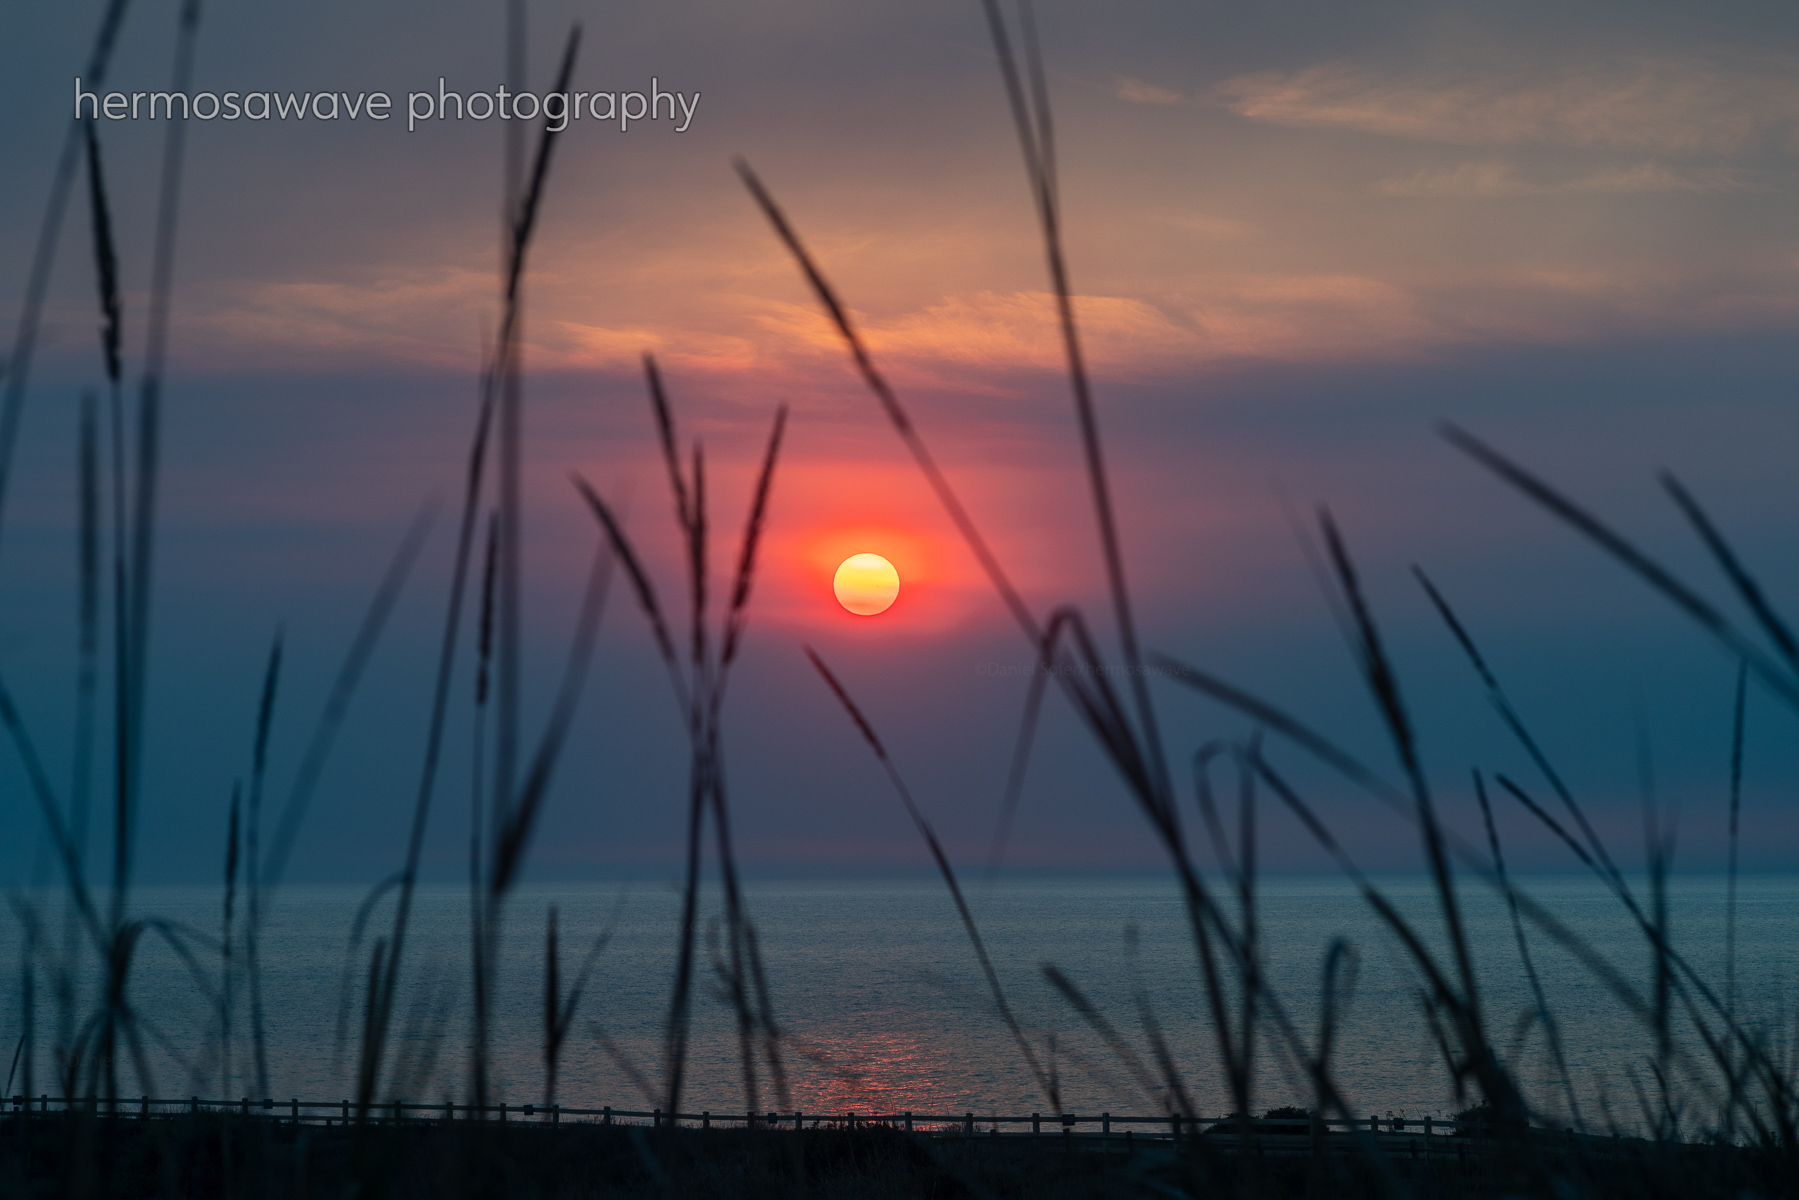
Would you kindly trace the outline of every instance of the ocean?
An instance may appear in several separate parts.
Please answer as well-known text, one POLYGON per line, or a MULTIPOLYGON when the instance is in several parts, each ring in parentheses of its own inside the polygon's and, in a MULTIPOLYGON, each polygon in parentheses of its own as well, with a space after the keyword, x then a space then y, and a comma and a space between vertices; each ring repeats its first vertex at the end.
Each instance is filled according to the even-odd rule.
MULTIPOLYGON (((1153 1071, 1158 1036, 1201 1116, 1233 1109, 1189 926, 1176 887, 1167 876, 1068 874, 964 882, 984 942, 1045 1079, 1034 1075, 997 1011, 946 888, 931 878, 750 879, 745 886, 783 1039, 787 1100, 780 1102, 763 1063, 756 1082, 758 1110, 1014 1114, 1053 1110, 1046 1083, 1069 1111, 1156 1114, 1165 1105, 1045 977, 1045 965, 1058 967, 1153 1071)), ((364 888, 290 886, 268 903, 261 942, 266 1090, 257 1087, 246 985, 234 984, 232 1064, 219 1062, 219 1012, 192 974, 197 965, 218 985, 217 941, 187 964, 153 927, 136 952, 130 990, 160 1097, 336 1099, 352 1095, 368 953, 392 920, 392 894, 377 902, 355 958, 349 940, 364 888)), ((544 951, 548 910, 558 911, 563 991, 598 938, 607 937, 568 1029, 555 1099, 570 1107, 647 1108, 661 1100, 639 1084, 658 1086, 680 908, 673 883, 528 885, 509 902, 494 1007, 491 1059, 497 1099, 543 1103, 544 951)), ((1398 940, 1347 882, 1331 876, 1270 876, 1261 880, 1257 902, 1264 971, 1305 1054, 1317 1052, 1324 958, 1340 939, 1355 978, 1341 980, 1330 1070, 1356 1115, 1441 1116, 1462 1107, 1421 997, 1425 980, 1398 940)), ((1460 891, 1485 1022, 1501 1054, 1544 1119, 1633 1126, 1654 1097, 1655 1032, 1573 955, 1527 924, 1528 944, 1569 1064, 1573 1095, 1559 1081, 1504 901, 1474 881, 1460 891)), ((418 892, 395 1019, 397 1057, 382 1096, 429 1103, 468 1096, 468 892, 434 885, 418 892)), ((1746 1023, 1776 1049, 1791 1041, 1799 876, 1746 875, 1739 882, 1734 1004, 1746 1023)), ((684 1111, 743 1112, 748 1103, 734 1020, 721 995, 709 934, 719 917, 717 888, 707 889, 684 1111)), ((1591 876, 1522 876, 1519 884, 1650 1000, 1654 975, 1647 941, 1616 899, 1591 876)), ((1724 876, 1691 874, 1669 881, 1671 940, 1721 1000, 1728 998, 1724 876)), ((1315 1104, 1314 1090, 1267 1013, 1259 1016, 1254 1108, 1315 1104)), ((133 911, 217 939, 222 890, 163 887, 135 891, 133 911)), ((1375 882, 1451 969, 1436 893, 1423 876, 1382 876, 1375 882)), ((1708 1066, 1677 995, 1673 1091, 1703 1123, 1708 1066)), ((50 979, 39 973, 34 1090, 47 1090, 57 1018, 50 979)), ((49 940, 61 941, 56 893, 28 894, 49 940)), ((24 1016, 15 973, 0 1035, 16 1046, 24 1016)), ((0 962, 20 963, 20 922, 7 922, 0 962)), ((90 957, 81 1011, 91 1013, 97 991, 90 957)))

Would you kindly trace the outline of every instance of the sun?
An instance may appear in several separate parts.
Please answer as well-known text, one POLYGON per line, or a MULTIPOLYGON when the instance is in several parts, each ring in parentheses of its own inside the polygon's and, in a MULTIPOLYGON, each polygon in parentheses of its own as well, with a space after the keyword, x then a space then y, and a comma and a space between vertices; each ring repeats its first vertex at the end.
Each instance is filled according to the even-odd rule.
POLYGON ((833 580, 833 589, 840 604, 852 614, 871 616, 885 611, 894 603, 899 591, 899 579, 896 569, 885 557, 871 553, 858 553, 848 558, 838 567, 833 580))

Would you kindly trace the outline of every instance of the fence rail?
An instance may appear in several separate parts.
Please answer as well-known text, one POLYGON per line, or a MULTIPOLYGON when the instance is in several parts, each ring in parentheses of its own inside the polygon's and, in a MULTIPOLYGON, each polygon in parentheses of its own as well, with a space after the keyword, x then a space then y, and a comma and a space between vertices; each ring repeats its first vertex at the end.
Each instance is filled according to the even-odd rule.
MULTIPOLYGON (((1427 1151, 1462 1148, 1489 1138, 1479 1129, 1434 1118, 1261 1118, 1246 1122, 1234 1116, 1076 1114, 980 1115, 976 1113, 864 1112, 679 1112, 504 1103, 484 1105, 383 1101, 361 1106, 351 1100, 187 1099, 17 1096, 0 1101, 17 1118, 75 1114, 130 1120, 169 1119, 203 1114, 232 1115, 278 1123, 331 1126, 365 1123, 385 1125, 481 1120, 520 1121, 552 1126, 568 1123, 709 1129, 733 1127, 774 1130, 889 1128, 927 1135, 996 1138, 1043 1137, 1172 1141, 1201 1136, 1232 1147, 1253 1140, 1263 1147, 1303 1152, 1319 1142, 1372 1137, 1383 1145, 1410 1139, 1415 1151, 1421 1140, 1427 1151)), ((1536 1129, 1535 1133, 1577 1143, 1610 1144, 1611 1139, 1536 1129)))

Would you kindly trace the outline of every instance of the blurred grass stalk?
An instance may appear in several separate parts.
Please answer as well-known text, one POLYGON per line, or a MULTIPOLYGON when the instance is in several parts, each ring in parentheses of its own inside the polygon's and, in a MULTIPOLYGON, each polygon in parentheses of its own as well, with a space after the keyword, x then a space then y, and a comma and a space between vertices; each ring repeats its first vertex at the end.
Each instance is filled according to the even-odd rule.
MULTIPOLYGON (((1480 673, 1500 714, 1545 775, 1586 838, 1577 843, 1510 781, 1500 781, 1601 875, 1637 922, 1651 950, 1654 1000, 1646 1004, 1612 965, 1516 888, 1507 874, 1482 783, 1475 779, 1489 833, 1490 861, 1441 826, 1402 692, 1344 541, 1327 511, 1319 515, 1329 563, 1328 593, 1407 780, 1399 790, 1320 734, 1243 689, 1163 655, 1154 660, 1167 674, 1256 721, 1261 733, 1231 750, 1242 764, 1241 850, 1233 867, 1210 799, 1204 765, 1217 748, 1201 749, 1195 760, 1195 785, 1215 850, 1236 880, 1240 911, 1234 926, 1204 883, 1186 848, 1138 639, 1061 240, 1052 117, 1031 6, 1020 0, 1017 22, 1026 51, 1021 69, 998 0, 982 0, 1039 221, 1087 471, 1115 633, 1132 692, 1130 705, 1114 693, 1086 619, 1074 606, 1059 607, 1041 623, 1010 581, 860 337, 844 304, 761 179, 741 160, 739 175, 844 342, 855 370, 881 407, 1037 656, 1040 677, 1054 677, 1162 842, 1181 882, 1221 1061, 1240 1112, 1248 1113, 1258 1006, 1273 1019, 1279 1048, 1317 1080, 1320 1106, 1350 1115, 1328 1073, 1330 988, 1337 947, 1326 962, 1326 1023, 1312 1055, 1258 972, 1253 861, 1255 781, 1269 785, 1350 875, 1430 984, 1420 996, 1434 1029, 1440 1013, 1449 1025, 1439 1044, 1458 1093, 1472 1081, 1501 1130, 1522 1129, 1532 1113, 1492 1043, 1454 882, 1455 861, 1504 896, 1575 1123, 1584 1127, 1551 1012, 1531 966, 1523 918, 1580 958, 1655 1033, 1658 1112, 1644 1100, 1644 1118, 1665 1142, 1678 1141, 1671 1072, 1677 1058, 1691 1083, 1713 1092, 1726 1130, 1743 1114, 1763 1144, 1779 1151, 1784 1178, 1796 1180, 1791 1080, 1735 1015, 1734 912, 1743 707, 1740 684, 1731 777, 1730 937, 1728 1001, 1719 998, 1669 943, 1665 882, 1672 846, 1648 827, 1653 912, 1644 913, 1578 805, 1513 710, 1445 601, 1421 574, 1420 579, 1480 673), (1452 955, 1448 964, 1428 949, 1424 938, 1352 864, 1326 828, 1262 756, 1261 732, 1278 735, 1393 807, 1418 827, 1452 955), (1726 1087, 1723 1097, 1671 1037, 1669 1023, 1677 1001, 1726 1087), (1241 1002, 1234 1025, 1226 995, 1234 986, 1241 1002)), ((1558 493, 1460 430, 1447 429, 1448 439, 1612 554, 1705 627, 1776 696, 1799 708, 1799 644, 1699 506, 1670 476, 1667 486, 1780 656, 1776 662, 1697 593, 1558 493)), ((1052 983, 1140 1079, 1144 1063, 1060 970, 1045 966, 1052 983)), ((815 658, 815 663, 888 769, 959 900, 953 874, 875 735, 834 676, 815 658)), ((1042 688, 1033 680, 1000 827, 1009 827, 1042 688)), ((1164 1102, 1185 1102, 1181 1080, 1145 1010, 1145 1032, 1162 1073, 1164 1102)), ((993 981, 996 1006, 1007 1013, 998 981, 993 981)))
MULTIPOLYGON (((780 205, 746 162, 739 175, 841 337, 850 359, 1032 649, 1036 661, 991 861, 997 865, 1018 803, 1044 691, 1052 678, 1112 765, 1174 870, 1225 1087, 1252 1145, 1258 1065, 1271 1055, 1312 1087, 1316 1114, 1352 1118, 1352 1096, 1331 1065, 1342 1013, 1354 988, 1356 949, 1333 942, 1321 967, 1319 1028, 1309 1036, 1265 976, 1258 895, 1258 807, 1272 796, 1332 858, 1401 945, 1422 981, 1417 998, 1454 1088, 1535 1186, 1573 1177, 1569 1158, 1539 1136, 1549 1114, 1531 1103, 1495 1039, 1456 885, 1459 871, 1502 897, 1569 1120, 1589 1132, 1551 999, 1533 965, 1532 933, 1573 954, 1653 1037, 1652 1087, 1638 1085, 1641 1122, 1670 1153, 1689 1132, 1736 1141, 1743 1127, 1773 1180, 1799 1184, 1793 1074, 1766 1036, 1739 1020, 1735 954, 1740 797, 1749 681, 1799 710, 1799 641, 1698 502, 1671 475, 1662 482, 1752 620, 1747 628, 1567 497, 1461 429, 1444 430, 1453 445, 1600 548, 1698 623, 1738 664, 1730 770, 1726 973, 1721 995, 1672 944, 1666 882, 1673 850, 1644 788, 1650 896, 1640 899, 1439 588, 1419 570, 1417 580, 1560 809, 1560 818, 1504 773, 1491 779, 1598 877, 1636 924, 1650 955, 1650 993, 1518 887, 1506 865, 1483 771, 1470 775, 1486 835, 1484 851, 1444 826, 1405 697, 1345 538, 1327 510, 1318 513, 1325 591, 1385 730, 1400 784, 1268 701, 1190 664, 1145 650, 1139 633, 1062 238, 1053 118, 1030 4, 1009 21, 996 0, 982 0, 1040 231, 1102 563, 1106 621, 1065 603, 1039 615, 1017 590, 780 205), (1355 863, 1272 759, 1270 741, 1315 759, 1415 827, 1437 904, 1440 939, 1406 916, 1355 863), (1202 743, 1190 761, 1194 803, 1219 873, 1210 877, 1190 851, 1174 764, 1148 677, 1154 672, 1206 695, 1255 724, 1250 738, 1202 743), (1213 795, 1216 766, 1233 768, 1238 791, 1233 831, 1213 795), (1130 683, 1115 689, 1114 655, 1130 683)), ((638 1064, 594 1021, 590 1032, 651 1101, 677 1112, 688 1087, 694 993, 707 967, 733 1016, 744 1101, 754 1113, 767 1086, 783 1109, 793 1102, 781 1028, 734 854, 721 734, 726 688, 740 651, 787 413, 776 411, 717 628, 712 620, 711 527, 703 446, 682 444, 658 364, 646 356, 644 371, 679 537, 687 606, 684 637, 617 512, 585 478, 572 481, 601 531, 549 718, 527 758, 520 729, 522 602, 523 287, 557 137, 546 121, 528 168, 518 137, 508 139, 501 325, 482 369, 420 774, 402 867, 369 894, 352 927, 339 1020, 339 1050, 347 1044, 350 996, 362 980, 355 1089, 359 1139, 379 1099, 432 1084, 440 1040, 419 1037, 447 1004, 431 976, 418 971, 404 1030, 397 1008, 423 849, 442 765, 463 638, 475 639, 469 875, 469 1099, 486 1106, 496 1089, 490 1056, 503 922, 585 685, 614 570, 622 565, 645 617, 687 731, 689 761, 681 913, 659 1065, 638 1064), (725 916, 701 964, 701 892, 710 830, 725 916), (392 926, 363 951, 364 927, 391 894, 392 926), (463 620, 478 551, 482 566, 474 628, 463 620)), ((262 676, 248 784, 234 787, 228 807, 220 936, 132 913, 132 856, 140 815, 162 390, 178 223, 184 125, 171 120, 163 154, 141 380, 127 436, 119 263, 99 141, 92 121, 73 128, 59 161, 0 401, 0 505, 57 236, 76 170, 85 165, 107 393, 84 393, 78 415, 78 594, 73 758, 65 805, 14 696, 0 679, 0 716, 37 803, 64 881, 61 938, 51 937, 31 895, 9 897, 22 928, 21 1034, 12 1065, 23 1096, 35 1091, 40 975, 58 1008, 50 1055, 64 1096, 121 1097, 121 1054, 141 1089, 155 1093, 147 1043, 170 1055, 194 1084, 253 1077, 260 1095, 271 1092, 261 966, 265 921, 339 729, 431 525, 427 510, 404 536, 339 667, 265 848, 262 807, 285 650, 277 632, 262 676), (131 1004, 131 970, 144 935, 160 938, 186 968, 209 1016, 199 1055, 186 1054, 131 1004), (112 868, 104 906, 93 896, 86 864, 104 650, 110 648, 112 868), (248 1005, 249 1069, 233 1028, 248 1005), (98 965, 97 996, 81 982, 98 965)), ((1054 1113, 1064 1112, 1054 1039, 1040 1051, 1012 1008, 946 852, 850 689, 813 653, 812 662, 880 760, 946 881, 1000 1017, 1054 1113)), ((1177 1118, 1198 1115, 1194 1089, 1140 986, 1135 1039, 1058 965, 1041 973, 1150 1101, 1177 1118)), ((543 945, 542 1059, 544 1104, 556 1102, 560 1059, 612 927, 563 975, 558 910, 549 909, 543 945)), ((191 78, 201 6, 185 0, 179 14, 174 88, 191 78)), ((111 0, 87 72, 101 78, 127 4, 111 0)), ((507 24, 510 77, 523 82, 523 3, 510 0, 507 24)), ((1366 1133, 1358 1135, 1380 1186, 1398 1195, 1406 1188, 1366 1133)), ((555 90, 568 90, 581 42, 577 26, 565 42, 555 90)), ((1220 1177, 1219 1153, 1200 1140, 1187 1169, 1220 1177)), ((1233 1177, 1247 1195, 1258 1187, 1254 1157, 1233 1177)))

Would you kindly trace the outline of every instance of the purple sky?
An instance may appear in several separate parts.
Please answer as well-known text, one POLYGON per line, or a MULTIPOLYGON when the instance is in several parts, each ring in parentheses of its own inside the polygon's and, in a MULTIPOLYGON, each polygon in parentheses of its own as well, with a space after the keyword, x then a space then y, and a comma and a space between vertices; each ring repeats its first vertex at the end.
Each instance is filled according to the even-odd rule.
MULTIPOLYGON (((1799 598, 1790 528, 1799 247, 1791 195, 1799 140, 1799 17, 1774 4, 1456 5, 1293 2, 1252 6, 1042 4, 1072 276, 1146 642, 1230 677, 1319 726, 1389 775, 1398 771, 1295 533, 1321 502, 1340 518, 1395 656, 1449 822, 1478 837, 1468 779, 1476 766, 1541 788, 1408 573, 1421 563, 1454 599, 1548 749, 1626 860, 1641 853, 1641 742, 1688 867, 1720 865, 1733 663, 1668 605, 1437 437, 1439 421, 1462 423, 1591 506, 1724 602, 1728 590, 1655 481, 1670 468, 1708 504, 1780 606, 1799 598)), ((993 832, 1031 654, 866 392, 796 272, 729 170, 737 153, 761 171, 832 276, 939 458, 1036 612, 1078 603, 1109 633, 1099 557, 1033 216, 978 4, 533 4, 528 82, 546 91, 569 23, 585 25, 577 89, 700 93, 688 125, 572 123, 558 147, 526 292, 527 725, 544 720, 597 529, 567 481, 578 470, 623 508, 666 597, 681 594, 673 528, 637 360, 661 358, 684 435, 703 440, 713 486, 715 572, 729 571, 762 440, 778 402, 793 406, 744 653, 726 710, 727 763, 746 862, 824 870, 924 864, 923 850, 881 773, 800 653, 816 646, 862 703, 957 858, 981 862, 993 832), (879 618, 849 617, 829 595, 835 563, 864 549, 888 555, 902 573, 901 601, 879 618)), ((193 91, 390 93, 394 120, 191 121, 169 377, 141 859, 147 877, 206 880, 218 873, 228 795, 246 771, 261 663, 278 626, 291 653, 270 759, 273 794, 283 795, 358 614, 413 513, 430 497, 453 509, 484 342, 496 326, 502 141, 497 120, 406 123, 410 91, 493 91, 505 78, 500 4, 325 4, 207 7, 193 91)), ((64 782, 73 724, 76 398, 103 379, 84 193, 65 222, 0 532, 0 670, 64 782)), ((545 874, 662 867, 679 856, 685 736, 639 612, 621 583, 533 860, 545 874)), ((296 855, 296 875, 373 880, 398 865, 420 753, 454 520, 441 519, 334 754, 296 855)), ((11 331, 98 5, 25 3, 1 14, 0 316, 11 331)), ((1087 732, 1052 698, 1008 858, 1027 865, 1153 866, 1160 854, 1087 732)), ((128 374, 140 362, 163 120, 99 122, 122 258, 128 374)), ((1745 862, 1791 869, 1792 714, 1751 693, 1745 862)), ((1282 746, 1272 749, 1370 866, 1414 865, 1414 835, 1282 746)), ((134 4, 105 90, 166 89, 176 6, 134 4)), ((468 802, 470 681, 459 677, 448 772, 429 846, 433 872, 459 871, 468 802)), ((1249 734, 1246 720, 1156 681, 1177 778, 1202 743, 1249 734)), ((43 845, 11 750, 0 756, 9 838, 0 877, 27 878, 43 845)), ((1270 812, 1265 850, 1277 868, 1320 863, 1300 831, 1270 812)), ((1501 814, 1523 864, 1569 865, 1515 808, 1501 814)))

